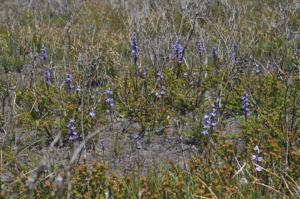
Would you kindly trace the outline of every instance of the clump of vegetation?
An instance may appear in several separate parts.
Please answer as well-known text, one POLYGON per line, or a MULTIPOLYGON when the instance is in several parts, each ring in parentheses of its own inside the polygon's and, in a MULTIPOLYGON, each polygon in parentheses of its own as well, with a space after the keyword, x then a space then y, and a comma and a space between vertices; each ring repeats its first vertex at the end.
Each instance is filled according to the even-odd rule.
POLYGON ((1 106, 0 125, 1 149, 0 153, 1 189, 1 198, 232 198, 300 198, 300 119, 299 8, 292 2, 231 0, 225 1, 174 1, 171 5, 166 1, 85 1, 60 1, 46 3, 35 0, 30 2, 16 1, 8 2, 0 6, 0 90, 1 106))

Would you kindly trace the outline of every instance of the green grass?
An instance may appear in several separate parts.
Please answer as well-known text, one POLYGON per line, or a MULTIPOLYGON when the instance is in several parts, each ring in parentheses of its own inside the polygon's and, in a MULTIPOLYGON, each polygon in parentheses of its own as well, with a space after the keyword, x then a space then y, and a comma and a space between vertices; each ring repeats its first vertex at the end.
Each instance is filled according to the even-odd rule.
POLYGON ((207 2, 198 1, 187 3, 178 0, 170 4, 165 1, 156 2, 137 1, 115 4, 111 1, 69 1, 65 6, 54 3, 50 4, 34 1, 32 5, 10 4, 14 8, 0 23, 0 91, 1 107, 0 124, 1 149, 0 153, 1 191, 0 198, 199 198, 300 198, 300 132, 299 117, 300 113, 299 42, 293 33, 299 32, 300 19, 299 11, 294 8, 292 2, 280 3, 276 1, 242 1, 234 0, 207 2), (204 115, 210 113, 213 103, 217 108, 217 124, 207 136, 202 135, 204 115), (130 40, 133 32, 137 33, 139 52, 137 64, 131 63, 130 40), (177 40, 186 48, 183 63, 176 63, 173 46, 177 40), (255 145, 259 146, 263 160, 260 164, 262 171, 258 172, 251 157, 255 145), (241 105, 241 97, 245 89, 248 94, 251 114, 245 119, 241 105), (75 128, 79 138, 75 143, 68 140, 68 124, 71 118, 75 118, 75 128), (112 89, 115 106, 109 113, 107 89, 112 89), (196 50, 196 43, 200 40, 205 43, 206 52, 201 57, 196 50), (72 73, 72 93, 66 91, 66 73, 72 73), (47 49, 48 59, 44 62, 38 57, 42 46, 47 49), (238 46, 236 63, 231 60, 232 46, 235 42, 238 46), (51 86, 47 86, 44 78, 46 65, 50 70, 51 86), (211 54, 211 47, 218 45, 218 60, 214 60, 211 54), (254 63, 259 65, 260 72, 256 74, 254 63), (89 116, 90 110, 95 113, 94 119, 89 116), (82 88, 78 94, 75 90, 78 85, 82 88), (158 73, 163 74, 163 79, 159 80, 158 73), (164 88, 165 94, 159 94, 164 88))

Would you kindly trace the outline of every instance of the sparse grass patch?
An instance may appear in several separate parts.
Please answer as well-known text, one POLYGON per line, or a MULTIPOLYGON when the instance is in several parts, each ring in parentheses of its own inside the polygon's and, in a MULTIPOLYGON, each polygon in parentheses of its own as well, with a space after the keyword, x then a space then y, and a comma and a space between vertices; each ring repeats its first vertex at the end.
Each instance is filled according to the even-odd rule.
POLYGON ((166 1, 123 1, 103 0, 78 1, 16 1, 0 5, 0 136, 1 140, 0 159, 0 198, 169 198, 300 198, 300 192, 300 127, 300 94, 299 39, 294 34, 299 31, 299 13, 292 2, 231 0, 225 1, 175 1, 171 4, 166 1))

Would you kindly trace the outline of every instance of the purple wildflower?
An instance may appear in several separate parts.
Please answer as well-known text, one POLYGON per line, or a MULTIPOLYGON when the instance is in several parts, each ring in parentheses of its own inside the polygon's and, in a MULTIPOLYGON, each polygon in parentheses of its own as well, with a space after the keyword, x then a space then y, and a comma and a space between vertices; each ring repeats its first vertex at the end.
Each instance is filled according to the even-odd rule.
POLYGON ((163 81, 163 77, 164 79, 163 74, 162 72, 158 72, 156 78, 157 76, 157 81, 160 81, 158 82, 163 81))
POLYGON ((258 172, 262 171, 262 167, 258 165, 256 167, 256 171, 258 171, 258 172))
POLYGON ((204 55, 205 51, 205 47, 203 42, 202 41, 198 41, 196 45, 196 48, 198 52, 200 55, 204 55))
POLYGON ((112 90, 109 89, 104 92, 109 96, 111 96, 113 94, 112 90))
POLYGON ((256 145, 253 149, 254 151, 254 155, 253 153, 251 157, 252 161, 256 164, 256 171, 260 172, 261 170, 262 172, 262 167, 258 165, 259 163, 263 161, 263 159, 260 155, 260 151, 258 146, 256 145))
POLYGON ((75 122, 74 118, 71 118, 67 127, 68 127, 69 134, 68 132, 69 139, 70 141, 74 141, 78 138, 75 128, 75 122))
POLYGON ((242 107, 245 118, 246 119, 249 114, 250 110, 250 106, 247 92, 245 91, 244 91, 242 96, 241 99, 242 103, 242 107))
POLYGON ((181 44, 177 41, 175 45, 174 44, 175 52, 175 56, 176 60, 178 63, 182 63, 184 55, 184 49, 181 44))
POLYGON ((165 95, 166 89, 164 85, 160 85, 160 93, 158 93, 162 96, 165 95))
POLYGON ((158 72, 156 76, 156 79, 160 87, 159 90, 160 88, 159 92, 155 92, 155 96, 158 98, 160 98, 165 95, 166 91, 166 89, 163 82, 164 77, 162 72, 158 72))
POLYGON ((212 56, 214 60, 217 60, 218 58, 218 47, 217 46, 213 46, 211 50, 212 56))
POLYGON ((231 50, 231 55, 230 56, 233 63, 235 63, 237 59, 237 57, 238 45, 235 43, 234 43, 231 50))
POLYGON ((49 87, 51 84, 50 72, 48 67, 46 65, 45 74, 45 79, 47 87, 49 87))
POLYGON ((108 103, 109 108, 109 112, 112 113, 112 111, 115 105, 115 102, 113 98, 113 92, 109 89, 107 90, 105 91, 107 92, 105 92, 108 96, 106 100, 107 105, 108 103))
POLYGON ((202 134, 204 135, 208 135, 209 131, 213 129, 217 124, 217 120, 216 118, 217 114, 217 110, 215 106, 213 105, 210 113, 209 114, 205 114, 204 116, 203 129, 202 134))
POLYGON ((80 93, 81 89, 80 85, 77 85, 76 89, 76 93, 80 93))
POLYGON ((34 62, 36 62, 39 56, 39 54, 38 53, 34 53, 33 58, 34 62))
POLYGON ((110 97, 106 99, 106 102, 109 106, 111 110, 114 106, 114 99, 111 97, 110 97))
POLYGON ((254 69, 256 74, 259 74, 260 73, 260 69, 259 65, 255 62, 253 64, 254 69))
POLYGON ((161 85, 160 88, 160 95, 165 95, 166 89, 164 85, 161 85))
POLYGON ((136 36, 136 33, 134 32, 131 39, 130 46, 131 53, 132 57, 134 63, 136 64, 138 57, 138 44, 136 36))
POLYGON ((271 63, 271 68, 274 72, 275 71, 278 69, 278 64, 277 63, 273 63, 272 65, 271 63))
POLYGON ((154 93, 157 98, 161 98, 165 95, 166 91, 166 89, 164 85, 160 85, 160 87, 159 92, 156 92, 154 93))
POLYGON ((41 57, 42 61, 46 61, 47 57, 48 57, 46 48, 42 48, 41 51, 41 57))
POLYGON ((95 115, 96 114, 92 111, 90 112, 89 113, 90 118, 93 118, 95 115))
POLYGON ((212 110, 210 114, 211 122, 211 126, 214 127, 217 125, 217 121, 216 118, 217 114, 217 110, 214 105, 212 108, 212 110))
POLYGON ((67 91, 70 95, 71 92, 72 86, 72 75, 69 73, 67 73, 66 83, 67 87, 67 91))
POLYGON ((205 114, 204 116, 203 129, 202 134, 204 135, 208 135, 208 132, 210 128, 210 119, 209 115, 205 114))

